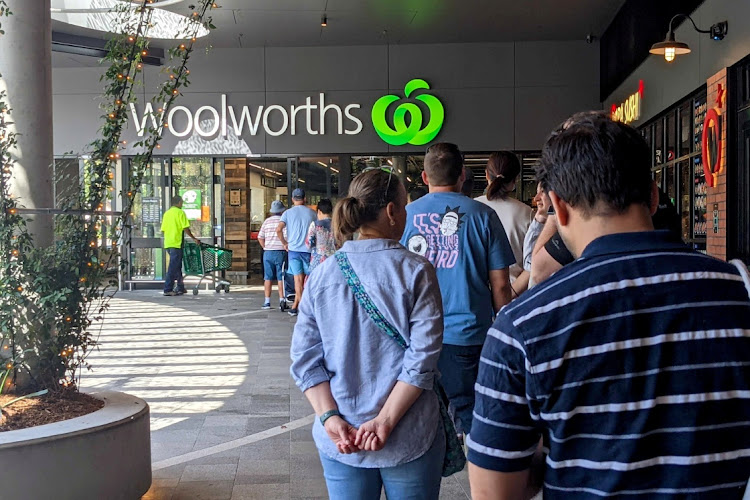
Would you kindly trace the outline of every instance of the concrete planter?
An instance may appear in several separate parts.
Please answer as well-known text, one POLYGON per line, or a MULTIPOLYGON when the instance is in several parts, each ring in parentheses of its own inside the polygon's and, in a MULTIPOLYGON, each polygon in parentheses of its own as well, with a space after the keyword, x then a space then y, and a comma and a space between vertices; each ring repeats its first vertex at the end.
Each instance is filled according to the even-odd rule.
POLYGON ((94 413, 73 419, 26 429, 0 433, 0 498, 79 500, 93 499, 136 500, 146 493, 151 484, 151 464, 149 408, 145 401, 124 393, 103 391, 89 394, 104 401, 106 406, 94 413))

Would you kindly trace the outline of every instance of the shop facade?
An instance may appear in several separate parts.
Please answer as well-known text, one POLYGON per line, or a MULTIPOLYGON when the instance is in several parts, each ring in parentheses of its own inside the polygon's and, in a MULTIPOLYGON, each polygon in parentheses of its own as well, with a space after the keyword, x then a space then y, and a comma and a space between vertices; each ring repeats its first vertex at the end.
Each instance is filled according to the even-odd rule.
POLYGON ((750 3, 706 0, 691 15, 699 27, 729 19, 731 30, 725 39, 717 42, 694 31, 688 22, 675 31, 676 38, 689 44, 693 51, 667 64, 663 57, 651 56, 614 92, 605 100, 605 108, 610 109, 615 117, 628 122, 641 131, 652 150, 652 171, 657 184, 671 199, 680 214, 682 238, 695 249, 721 259, 741 258, 747 262, 750 258, 750 56, 750 26, 732 20, 750 17, 750 3))
MULTIPOLYGON (((148 88, 163 79, 156 67, 144 72, 144 96, 129 108, 129 126, 124 140, 133 145, 149 125, 163 123, 161 143, 132 212, 128 245, 129 267, 121 286, 156 285, 163 279, 167 261, 161 246, 160 219, 172 195, 190 192, 188 213, 193 233, 205 242, 229 247, 234 251, 231 278, 240 282, 260 272, 260 247, 253 238, 274 199, 289 203, 289 193, 298 186, 306 190, 311 205, 323 197, 335 200, 345 195, 351 178, 368 166, 391 165, 409 189, 419 185, 424 152, 429 142, 444 141, 458 143, 476 177, 475 195, 484 190, 484 167, 490 152, 507 149, 518 153, 524 166, 517 190, 518 197, 529 202, 534 193, 533 166, 548 132, 575 111, 601 109, 598 94, 598 46, 582 42, 546 42, 293 48, 221 49, 207 55, 197 52, 191 65, 191 85, 166 116, 147 104, 148 88), (397 106, 406 106, 410 116, 400 129, 394 118, 397 106), (413 130, 405 130, 414 119, 422 124, 413 130)), ((71 151, 84 156, 86 144, 98 129, 98 68, 60 68, 53 69, 55 151, 58 156, 71 151)), ((123 149, 118 175, 127 178, 132 150, 123 149)))

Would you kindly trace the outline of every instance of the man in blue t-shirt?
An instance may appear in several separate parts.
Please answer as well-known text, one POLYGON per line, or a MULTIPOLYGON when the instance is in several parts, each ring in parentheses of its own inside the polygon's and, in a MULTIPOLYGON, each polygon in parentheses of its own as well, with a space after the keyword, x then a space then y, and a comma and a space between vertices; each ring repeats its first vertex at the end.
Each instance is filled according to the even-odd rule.
POLYGON ((310 264, 311 254, 305 242, 309 225, 317 219, 316 213, 305 205, 306 201, 305 190, 298 188, 293 191, 292 196, 294 207, 285 211, 277 228, 277 235, 283 246, 288 251, 289 271, 294 276, 295 288, 295 298, 292 308, 287 312, 292 316, 296 316, 298 312, 298 306, 301 299, 304 287, 305 277, 310 273, 310 264), (285 227, 287 232, 286 238, 284 232, 285 227))
POLYGON ((428 194, 407 206, 407 223, 401 243, 411 251, 426 257, 435 265, 442 295, 444 310, 444 343, 438 365, 446 392, 456 411, 458 432, 471 430, 474 401, 474 389, 482 346, 493 319, 493 313, 512 300, 508 268, 515 260, 502 224, 494 210, 460 193, 464 181, 463 156, 455 144, 437 143, 428 148, 424 161, 423 181, 430 187, 428 194))

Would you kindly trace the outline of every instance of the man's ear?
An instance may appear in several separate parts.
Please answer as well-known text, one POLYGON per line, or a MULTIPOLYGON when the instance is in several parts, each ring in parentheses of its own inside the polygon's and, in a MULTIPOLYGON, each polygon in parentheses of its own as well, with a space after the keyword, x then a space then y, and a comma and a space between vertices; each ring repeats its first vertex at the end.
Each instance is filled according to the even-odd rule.
POLYGON ((421 175, 423 181, 425 185, 429 186, 429 180, 425 170, 423 171, 421 175))
POLYGON ((653 217, 658 209, 659 203, 659 189, 654 179, 652 183, 650 210, 651 216, 653 217))
POLYGON ((570 217, 570 208, 568 204, 563 200, 553 191, 549 191, 548 195, 555 211, 556 220, 559 225, 564 226, 568 225, 570 217))

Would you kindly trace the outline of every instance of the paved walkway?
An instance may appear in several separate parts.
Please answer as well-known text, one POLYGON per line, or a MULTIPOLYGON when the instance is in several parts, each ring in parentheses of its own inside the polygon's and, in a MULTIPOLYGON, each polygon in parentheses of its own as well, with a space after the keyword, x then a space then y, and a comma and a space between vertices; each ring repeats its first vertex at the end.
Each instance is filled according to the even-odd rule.
MULTIPOLYGON (((151 407, 153 486, 144 499, 174 500, 307 499, 327 497, 321 466, 311 435, 313 410, 289 376, 289 349, 294 319, 276 310, 261 311, 262 292, 249 289, 233 289, 229 295, 203 291, 198 296, 164 297, 157 291, 122 292, 113 300, 101 336, 101 348, 89 358, 93 370, 83 375, 83 389, 108 389, 124 391, 145 399, 151 407)), ((469 499, 466 471, 444 480, 441 499, 469 499)))

